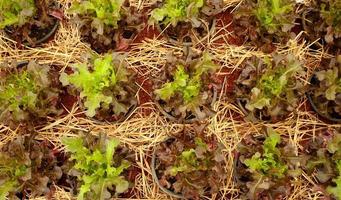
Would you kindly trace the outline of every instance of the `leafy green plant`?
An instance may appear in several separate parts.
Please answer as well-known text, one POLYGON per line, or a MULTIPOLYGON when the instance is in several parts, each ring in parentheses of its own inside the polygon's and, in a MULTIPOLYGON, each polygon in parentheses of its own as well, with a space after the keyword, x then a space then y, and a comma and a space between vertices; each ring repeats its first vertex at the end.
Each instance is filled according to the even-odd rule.
POLYGON ((128 160, 119 160, 121 161, 114 160, 115 150, 119 145, 119 140, 113 139, 108 140, 103 144, 89 148, 84 144, 84 140, 81 138, 63 138, 62 143, 66 146, 66 151, 71 153, 70 159, 75 161, 73 169, 77 171, 77 177, 82 184, 79 190, 77 200, 88 199, 99 199, 101 200, 111 198, 110 190, 112 190, 115 185, 115 193, 117 194, 125 192, 129 188, 129 183, 122 174, 122 173, 131 166, 128 160))
POLYGON ((339 200, 341 199, 341 160, 340 160, 336 162, 336 166, 339 176, 332 180, 336 185, 337 186, 330 186, 327 188, 327 192, 330 194, 331 194, 337 198, 339 200))
POLYGON ((263 174, 267 176, 273 176, 279 178, 283 178, 288 168, 281 160, 281 154, 279 150, 276 146, 280 143, 280 135, 273 130, 272 129, 268 129, 268 136, 265 140, 263 144, 263 153, 256 152, 250 159, 246 159, 244 162, 246 166, 250 168, 252 171, 263 174))
POLYGON ((64 86, 71 85, 81 91, 80 96, 84 101, 84 105, 86 109, 86 116, 93 117, 96 113, 96 109, 102 108, 106 110, 110 110, 110 105, 116 115, 125 114, 131 105, 126 105, 118 97, 125 97, 129 95, 125 90, 129 77, 127 69, 123 66, 121 62, 117 62, 113 59, 113 55, 107 54, 102 58, 96 58, 92 63, 84 63, 72 66, 75 71, 72 75, 61 73, 60 80, 64 86))
POLYGON ((188 137, 189 131, 184 131, 175 137, 177 138, 172 138, 159 145, 155 151, 155 164, 153 167, 153 172, 155 169, 156 175, 154 178, 158 180, 159 185, 174 193, 183 195, 187 199, 200 199, 201 196, 209 196, 218 192, 226 177, 224 166, 225 157, 223 153, 223 146, 216 141, 215 138, 205 138, 199 135, 188 137))
POLYGON ((296 0, 244 0, 233 14, 233 20, 236 38, 237 37, 251 43, 265 53, 272 53, 276 49, 274 43, 279 43, 286 44, 292 37, 295 33, 293 29, 295 26, 295 22, 299 17, 299 12, 296 12, 296 0))
POLYGON ((338 93, 341 93, 341 78, 339 75, 339 71, 340 69, 336 67, 332 68, 334 69, 323 70, 315 73, 319 81, 324 82, 324 86, 328 89, 325 90, 325 98, 328 100, 335 100, 338 93))
MULTIPOLYGON (((288 97, 293 96, 293 94, 290 94, 292 90, 287 90, 288 88, 289 80, 293 78, 296 74, 302 70, 301 63, 293 57, 288 57, 287 63, 283 64, 278 63, 278 64, 275 68, 269 60, 264 60, 268 68, 258 81, 256 87, 252 88, 251 93, 251 98, 246 107, 248 110, 252 111, 255 109, 262 109, 266 107, 270 108, 276 101, 276 100, 281 98, 285 95, 288 97)), ((288 98, 289 102, 291 100, 288 98)))
POLYGON ((320 4, 321 8, 321 16, 328 26, 327 31, 327 33, 325 37, 327 42, 329 43, 333 42, 333 37, 337 38, 341 38, 341 2, 338 0, 329 0, 327 3, 323 2, 320 4))
POLYGON ((27 66, 27 68, 18 71, 8 72, 3 79, 0 80, 0 121, 6 122, 27 120, 30 115, 37 117, 44 117, 49 114, 54 114, 58 113, 56 107, 56 99, 58 99, 58 88, 51 88, 51 77, 49 74, 50 68, 47 66, 40 65, 32 61, 27 66))
POLYGON ((171 99, 176 93, 181 94, 185 104, 191 103, 200 93, 202 84, 202 75, 205 74, 214 72, 219 68, 212 60, 208 53, 204 53, 202 60, 195 66, 195 70, 192 74, 185 71, 184 65, 177 65, 177 69, 173 77, 174 81, 165 83, 161 88, 156 90, 155 92, 162 100, 166 101, 171 99))
POLYGON ((274 33, 279 30, 284 29, 283 31, 287 31, 289 29, 285 27, 292 27, 293 23, 291 19, 286 17, 289 15, 294 11, 294 8, 295 2, 291 0, 258 0, 254 12, 255 15, 259 21, 262 27, 263 27, 270 33, 274 33))
POLYGON ((45 142, 38 142, 29 137, 23 137, 19 136, 17 139, 5 145, 2 149, 0 155, 0 199, 4 199, 14 197, 16 193, 25 191, 29 193, 31 197, 39 196, 47 193, 51 190, 49 188, 50 183, 58 181, 62 175, 62 171, 52 150, 45 142))
POLYGON ((271 58, 267 57, 262 59, 254 57, 246 61, 245 62, 245 66, 237 81, 235 88, 236 95, 239 101, 239 103, 245 114, 252 120, 262 120, 277 121, 286 117, 298 104, 300 94, 303 94, 303 82, 298 78, 305 75, 301 62, 292 55, 291 54, 283 55, 274 54, 271 58))
POLYGON ((340 190, 341 186, 341 134, 336 130, 328 130, 327 133, 332 134, 327 137, 322 133, 327 130, 322 130, 323 132, 318 132, 317 137, 313 139, 308 145, 308 152, 309 158, 307 164, 302 166, 307 170, 309 175, 315 172, 315 176, 317 180, 327 188, 326 190, 328 194, 336 198, 337 199, 341 199, 341 194, 340 190), (329 184, 333 181, 333 185, 329 184))
POLYGON ((0 3, 0 7, 1 11, 0 16, 0 28, 2 29, 6 27, 6 26, 10 26, 14 25, 17 26, 21 26, 28 22, 34 16, 36 11, 35 2, 34 0, 1 0, 0 3))
POLYGON ((121 17, 121 8, 124 2, 124 0, 82 0, 81 2, 75 1, 73 3, 71 7, 68 12, 73 14, 77 14, 91 17, 92 21, 91 25, 95 28, 97 29, 97 33, 99 34, 103 34, 104 28, 104 26, 110 26, 114 28, 118 28, 118 21, 120 21, 121 17))
POLYGON ((161 22, 166 25, 170 24, 174 26, 175 26, 180 22, 192 20, 198 17, 200 9, 204 6, 204 0, 166 0, 162 7, 161 8, 157 8, 152 11, 151 17, 151 21, 156 22, 161 22))
POLYGON ((270 198, 277 199, 291 194, 292 186, 297 178, 302 174, 301 163, 297 160, 301 160, 301 159, 291 142, 282 141, 281 137, 274 129, 267 127, 266 130, 266 137, 262 135, 247 135, 237 147, 238 152, 237 152, 234 164, 234 176, 236 185, 240 188, 241 195, 240 199, 255 199, 270 198))
POLYGON ((212 59, 212 58, 207 52, 203 52, 202 56, 195 59, 188 64, 182 64, 186 62, 179 59, 175 62, 178 64, 170 63, 167 64, 168 70, 162 75, 158 79, 154 79, 156 89, 154 91, 156 102, 162 113, 169 119, 173 121, 186 121, 187 124, 197 120, 202 120, 209 116, 213 116, 214 112, 211 107, 216 100, 217 87, 214 84, 214 80, 213 75, 219 67, 212 59))
POLYGON ((210 165, 213 162, 209 160, 213 159, 213 156, 209 155, 208 145, 200 138, 198 137, 194 139, 195 141, 196 148, 194 150, 193 148, 183 151, 180 156, 178 156, 177 160, 174 166, 171 167, 167 173, 170 173, 171 176, 175 176, 179 173, 183 173, 188 174, 192 172, 198 171, 200 170, 205 171, 210 169, 210 165))
POLYGON ((340 102, 341 96, 341 63, 334 58, 329 61, 329 66, 323 70, 317 71, 315 72, 313 78, 312 76, 311 82, 308 93, 309 98, 310 102, 313 106, 313 107, 319 114, 328 119, 334 120, 338 120, 341 116, 341 106, 340 102))

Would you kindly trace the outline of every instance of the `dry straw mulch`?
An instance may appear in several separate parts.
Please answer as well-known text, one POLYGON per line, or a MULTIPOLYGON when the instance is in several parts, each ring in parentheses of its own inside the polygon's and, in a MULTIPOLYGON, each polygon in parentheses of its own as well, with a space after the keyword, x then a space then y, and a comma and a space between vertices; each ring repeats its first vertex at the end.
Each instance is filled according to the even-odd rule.
MULTIPOLYGON (((66 116, 55 119, 49 118, 47 124, 42 127, 35 127, 39 139, 45 139, 54 143, 58 148, 62 148, 60 141, 61 137, 70 136, 76 136, 81 132, 86 132, 90 131, 94 134, 104 133, 117 138, 123 143, 135 151, 137 167, 142 170, 135 181, 135 199, 171 199, 162 193, 152 179, 150 165, 150 158, 153 147, 164 140, 170 134, 181 128, 185 125, 169 123, 158 112, 151 102, 144 106, 152 110, 150 116, 144 116, 138 107, 129 119, 121 123, 110 123, 98 122, 90 119, 78 117, 81 112, 77 104, 66 116)), ((233 119, 236 113, 242 115, 241 111, 232 103, 228 96, 221 94, 219 100, 216 104, 217 115, 209 120, 206 131, 208 135, 215 135, 221 143, 225 144, 227 180, 224 188, 221 189, 221 199, 237 199, 238 190, 233 181, 233 153, 238 143, 248 134, 259 134, 264 126, 272 127, 280 133, 287 140, 295 145, 296 154, 302 149, 299 142, 309 137, 315 137, 316 132, 321 129, 341 127, 341 125, 328 125, 319 120, 314 113, 307 112, 304 108, 306 99, 302 101, 301 108, 289 116, 287 120, 275 124, 253 123, 233 119)), ((60 66, 62 70, 74 63, 82 62, 85 56, 90 50, 89 45, 82 43, 76 26, 69 23, 67 19, 59 28, 54 40, 39 48, 33 48, 17 49, 14 42, 7 38, 4 34, 0 34, 0 62, 13 59, 20 60, 36 60, 40 63, 60 66)), ((125 52, 127 61, 130 67, 145 76, 153 76, 165 65, 166 59, 170 52, 176 55, 181 55, 186 47, 168 43, 158 37, 136 45, 128 52, 125 52)), ((222 35, 216 33, 222 30, 216 30, 189 49, 193 51, 199 51, 203 45, 221 65, 222 69, 227 68, 233 71, 238 69, 243 61, 252 56, 262 57, 266 55, 261 52, 255 51, 252 47, 223 45, 218 47, 213 43, 222 35)), ((285 46, 278 47, 278 53, 293 53, 296 57, 304 62, 308 72, 307 77, 297 77, 303 79, 308 83, 309 77, 322 58, 327 56, 322 48, 318 50, 310 50, 310 44, 296 42, 300 36, 296 40, 292 40, 285 46)), ((323 195, 313 189, 317 180, 313 177, 304 174, 296 180, 295 187, 291 195, 285 199, 318 199, 323 195)), ((0 146, 15 138, 20 132, 20 128, 14 130, 0 124, 0 146)), ((71 195, 62 189, 57 187, 54 199, 72 199, 71 195)), ((141 9, 153 3, 153 0, 131 0, 131 4, 141 9)), ((237 6, 240 0, 225 0, 226 7, 237 6)), ((71 0, 59 0, 63 8, 67 9, 71 0)), ((219 199, 215 197, 211 199, 219 199)))

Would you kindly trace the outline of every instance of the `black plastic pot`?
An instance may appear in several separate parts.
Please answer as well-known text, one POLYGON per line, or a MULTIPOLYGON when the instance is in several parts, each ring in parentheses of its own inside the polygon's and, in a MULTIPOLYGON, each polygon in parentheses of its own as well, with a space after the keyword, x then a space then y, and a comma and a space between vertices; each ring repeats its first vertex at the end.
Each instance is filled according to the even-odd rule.
POLYGON ((169 190, 161 185, 159 181, 159 179, 156 172, 156 164, 157 160, 156 155, 155 149, 152 156, 151 167, 152 176, 155 182, 162 191, 171 196, 176 198, 183 199, 187 199, 181 194, 176 193, 173 191, 169 190))
MULTIPOLYGON (((194 123, 202 120, 200 120, 196 118, 190 119, 184 119, 180 120, 178 119, 174 116, 168 113, 162 106, 158 101, 155 101, 155 103, 161 113, 168 119, 173 122, 183 123, 188 124, 194 123)), ((212 115, 216 112, 211 109, 212 108, 217 100, 217 96, 218 94, 217 89, 214 85, 212 88, 212 89, 213 94, 212 101, 210 105, 211 108, 204 107, 205 110, 206 108, 208 112, 212 112, 212 115)))
MULTIPOLYGON (((313 98, 312 93, 314 91, 310 91, 305 93, 309 102, 312 108, 318 115, 324 119, 328 120, 329 121, 337 123, 341 123, 341 116, 336 113, 332 114, 326 113, 328 114, 323 113, 319 110, 317 105, 313 98)), ((318 84, 319 81, 317 79, 315 75, 313 75, 310 80, 310 84, 314 85, 318 84)))
MULTIPOLYGON (((38 45, 44 43, 50 39, 55 33, 57 30, 59 26, 59 20, 55 19, 54 22, 53 26, 49 27, 51 29, 49 30, 48 30, 47 34, 46 34, 41 38, 37 38, 37 42, 36 40, 35 45, 38 45)), ((12 37, 14 31, 16 31, 17 30, 10 27, 6 27, 5 30, 6 34, 10 37, 12 37)), ((24 42, 23 45, 26 46, 33 46, 28 42, 24 42)), ((39 31, 38 29, 37 31, 39 31)))

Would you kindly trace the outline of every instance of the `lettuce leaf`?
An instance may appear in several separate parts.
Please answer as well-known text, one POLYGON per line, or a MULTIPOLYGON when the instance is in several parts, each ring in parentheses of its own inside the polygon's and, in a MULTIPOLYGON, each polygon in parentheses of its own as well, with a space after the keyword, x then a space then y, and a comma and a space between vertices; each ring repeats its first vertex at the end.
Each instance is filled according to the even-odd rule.
POLYGON ((174 26, 176 26, 178 22, 187 21, 192 18, 194 18, 198 17, 199 13, 199 9, 204 6, 204 0, 165 0, 165 2, 161 8, 157 8, 152 11, 151 16, 151 21, 154 22, 160 22, 166 25, 171 24, 174 26))
POLYGON ((113 61, 113 55, 108 54, 101 58, 96 58, 93 63, 93 70, 90 70, 86 63, 78 64, 73 67, 76 72, 70 75, 62 73, 60 77, 60 81, 62 82, 63 86, 72 85, 81 91, 80 96, 84 101, 84 105, 86 108, 86 116, 92 117, 96 115, 96 110, 102 106, 106 108, 111 104, 115 104, 114 112, 118 115, 127 111, 127 109, 122 105, 118 103, 114 96, 109 95, 105 94, 105 90, 110 89, 108 88, 114 89, 117 84, 128 81, 128 73, 124 67, 114 66, 113 61))
POLYGON ((98 33, 103 34, 103 26, 106 25, 111 26, 114 28, 118 28, 118 23, 121 19, 121 14, 122 6, 124 2, 124 0, 83 0, 80 2, 74 1, 72 5, 68 11, 69 13, 82 15, 91 17, 92 19, 92 25, 95 29, 96 28, 98 33))
POLYGON ((70 159, 75 161, 73 168, 81 174, 78 177, 82 184, 79 190, 77 200, 90 199, 98 199, 102 200, 110 198, 111 196, 108 190, 115 186, 115 190, 116 194, 125 192, 129 186, 129 182, 121 175, 123 171, 130 167, 130 163, 125 160, 121 160, 120 163, 115 163, 118 161, 112 159, 115 154, 115 150, 119 144, 119 140, 115 139, 112 139, 105 142, 103 147, 98 146, 94 148, 86 147, 82 138, 63 138, 62 142, 65 146, 67 151, 71 153, 71 157, 70 159))
POLYGON ((33 0, 1 0, 0 3, 0 28, 2 29, 6 27, 6 26, 10 26, 14 25, 17 26, 21 26, 28 22, 28 21, 32 19, 36 12, 35 1, 33 0))
POLYGON ((335 186, 331 186, 327 187, 327 192, 332 195, 336 197, 339 200, 341 199, 341 160, 340 160, 336 162, 336 166, 339 176, 335 178, 332 180, 335 184, 335 186))
POLYGON ((328 6, 324 3, 321 3, 321 16, 328 25, 333 28, 333 31, 337 34, 341 34, 341 2, 338 0, 329 0, 329 6, 328 6), (328 7, 328 9, 326 8, 328 7))
POLYGON ((156 90, 155 92, 162 100, 167 101, 171 99, 177 92, 181 94, 185 104, 191 103, 200 93, 201 88, 202 84, 202 80, 201 79, 203 74, 214 72, 219 68, 212 60, 209 54, 205 52, 203 56, 199 62, 194 66, 194 74, 187 73, 183 65, 178 65, 175 73, 172 82, 165 83, 161 88, 156 90))
MULTIPOLYGON (((251 111, 255 109, 262 109, 265 107, 269 107, 277 101, 275 100, 282 98, 282 96, 289 97, 290 91, 287 87, 289 80, 294 78, 294 76, 302 70, 301 64, 294 57, 288 56, 285 64, 279 64, 276 66, 268 66, 268 68, 258 81, 256 87, 252 88, 250 101, 246 104, 246 108, 251 111)), ((289 99, 286 100, 289 101, 289 99)))
POLYGON ((294 8, 295 2, 290 0, 258 0, 257 3, 254 13, 260 23, 268 32, 273 33, 275 32, 287 24, 292 24, 293 26, 293 22, 289 21, 287 17, 285 16, 287 15, 294 11, 294 8))
POLYGON ((341 93, 341 79, 339 76, 339 71, 340 69, 336 67, 332 68, 334 69, 324 70, 320 71, 315 73, 318 80, 325 83, 324 85, 327 87, 325 91, 325 96, 327 100, 335 100, 336 96, 337 93, 341 93))
POLYGON ((31 61, 24 70, 13 72, 9 72, 4 79, 0 80, 0 120, 6 124, 9 120, 16 122, 22 121, 28 119, 30 114, 36 117, 45 117, 49 114, 59 113, 58 112, 55 106, 52 102, 58 98, 58 88, 51 88, 51 82, 49 74, 50 66, 43 66, 31 61))
POLYGON ((278 150, 276 146, 280 143, 280 135, 274 131, 275 130, 269 128, 268 131, 268 136, 264 142, 263 145, 263 153, 256 152, 250 159, 245 159, 244 164, 248 167, 254 172, 260 173, 269 176, 273 176, 279 178, 283 178, 288 168, 281 160, 281 154, 279 150, 278 150))

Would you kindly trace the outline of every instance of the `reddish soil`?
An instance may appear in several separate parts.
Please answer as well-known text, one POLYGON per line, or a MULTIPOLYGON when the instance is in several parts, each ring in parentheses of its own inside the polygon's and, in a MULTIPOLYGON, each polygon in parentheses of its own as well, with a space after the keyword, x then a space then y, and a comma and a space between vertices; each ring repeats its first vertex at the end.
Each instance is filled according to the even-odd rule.
MULTIPOLYGON (((136 166, 132 166, 128 169, 128 173, 127 180, 131 183, 135 183, 135 181, 138 175, 141 174, 141 169, 136 166)), ((121 198, 136 198, 136 194, 137 194, 136 188, 129 188, 128 191, 120 195, 121 198)))
POLYGON ((145 40, 148 39, 152 39, 160 35, 160 34, 159 30, 155 27, 153 26, 149 26, 147 25, 142 31, 137 34, 133 41, 133 44, 137 43, 141 43, 145 40))
POLYGON ((60 94, 60 100, 61 108, 63 108, 64 109, 63 114, 67 114, 68 112, 72 110, 72 108, 77 101, 78 101, 77 96, 74 96, 69 94, 65 91, 64 90, 62 94, 60 94))
POLYGON ((231 12, 231 10, 227 10, 224 12, 220 13, 217 15, 216 16, 216 29, 220 31, 217 34, 217 35, 222 37, 215 41, 215 43, 220 44, 226 44, 226 41, 228 44, 240 46, 243 44, 244 40, 245 39, 229 34, 234 31, 233 19, 233 15, 231 12), (223 29, 221 28, 226 27, 223 29))
POLYGON ((239 76, 240 72, 240 70, 238 70, 232 71, 231 69, 223 68, 217 74, 217 76, 213 77, 214 82, 218 84, 222 87, 225 86, 219 91, 224 90, 222 91, 226 94, 231 94, 233 91, 235 84, 235 83, 239 76))

